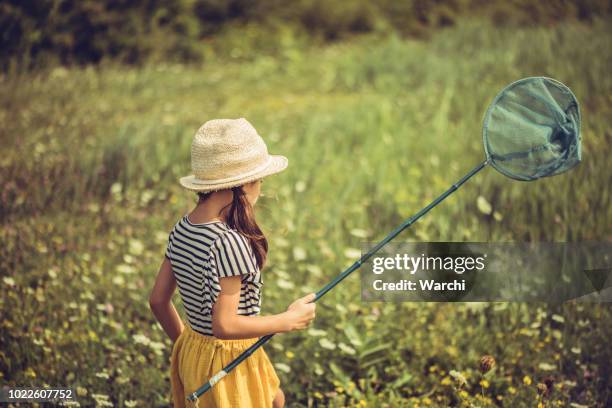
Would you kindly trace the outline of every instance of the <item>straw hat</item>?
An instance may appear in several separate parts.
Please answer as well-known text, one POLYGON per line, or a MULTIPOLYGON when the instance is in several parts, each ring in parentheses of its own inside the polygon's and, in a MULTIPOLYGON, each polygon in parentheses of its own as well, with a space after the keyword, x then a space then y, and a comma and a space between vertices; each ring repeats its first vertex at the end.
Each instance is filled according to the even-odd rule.
POLYGON ((195 134, 191 148, 191 160, 192 174, 179 179, 180 183, 184 188, 194 191, 204 192, 220 190, 242 185, 281 171, 287 167, 289 161, 285 156, 268 154, 267 146, 255 129, 244 117, 237 119, 216 119, 210 120, 203 124, 195 134))

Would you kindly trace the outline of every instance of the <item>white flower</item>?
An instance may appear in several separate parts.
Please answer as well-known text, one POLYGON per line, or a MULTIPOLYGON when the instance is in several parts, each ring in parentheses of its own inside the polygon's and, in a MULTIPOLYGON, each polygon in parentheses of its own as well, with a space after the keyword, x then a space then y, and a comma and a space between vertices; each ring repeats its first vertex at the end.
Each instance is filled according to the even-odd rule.
POLYGON ((15 286, 15 280, 13 278, 9 277, 4 277, 3 280, 4 283, 9 286, 15 286))
POLYGON ((146 336, 142 334, 136 334, 132 336, 133 340, 138 344, 142 344, 146 346, 148 346, 151 342, 151 340, 146 336))

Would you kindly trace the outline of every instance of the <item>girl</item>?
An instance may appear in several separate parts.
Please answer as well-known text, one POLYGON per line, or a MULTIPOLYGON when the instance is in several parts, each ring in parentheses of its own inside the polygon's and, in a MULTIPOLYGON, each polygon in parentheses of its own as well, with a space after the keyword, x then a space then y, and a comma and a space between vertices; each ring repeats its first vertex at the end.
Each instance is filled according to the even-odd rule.
MULTIPOLYGON (((248 121, 241 118, 211 120, 202 125, 194 137, 191 148, 192 175, 180 178, 180 185, 200 196, 197 206, 175 223, 169 235, 166 253, 150 297, 151 309, 165 331, 174 342, 171 357, 171 387, 174 407, 185 407, 190 403, 186 398, 261 337, 268 334, 287 332, 306 328, 315 317, 314 292, 294 301, 283 314, 260 316, 262 278, 260 272, 265 264, 268 246, 267 241, 254 218, 253 207, 258 198, 263 177, 282 171, 287 167, 287 158, 279 155, 269 155, 265 143, 248 121), (182 322, 170 299, 177 286, 186 312, 187 324, 182 322)), ((197 401, 202 407, 284 407, 284 398, 279 379, 264 349, 260 348, 197 401)))

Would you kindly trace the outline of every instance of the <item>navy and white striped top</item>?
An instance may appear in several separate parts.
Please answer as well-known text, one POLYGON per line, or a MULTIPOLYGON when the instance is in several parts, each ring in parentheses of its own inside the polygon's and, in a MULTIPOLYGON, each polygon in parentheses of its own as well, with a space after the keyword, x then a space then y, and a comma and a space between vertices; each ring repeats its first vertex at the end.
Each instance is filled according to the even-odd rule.
POLYGON ((165 256, 170 260, 181 299, 190 325, 193 330, 202 334, 212 336, 212 306, 215 302, 220 291, 219 279, 223 277, 242 275, 239 307, 237 312, 241 315, 255 315, 260 312, 261 298, 260 290, 263 282, 255 257, 248 239, 222 221, 215 221, 197 224, 191 223, 185 214, 174 226, 169 235, 165 256))

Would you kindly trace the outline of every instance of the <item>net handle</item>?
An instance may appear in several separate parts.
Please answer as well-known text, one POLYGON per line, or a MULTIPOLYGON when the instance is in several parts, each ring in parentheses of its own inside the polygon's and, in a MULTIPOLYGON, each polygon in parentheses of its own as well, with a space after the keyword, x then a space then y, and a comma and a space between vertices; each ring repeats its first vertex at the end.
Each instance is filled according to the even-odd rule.
MULTIPOLYGON (((344 279, 357 269, 368 259, 390 241, 432 209, 454 192, 463 184, 490 163, 488 157, 455 183, 448 189, 429 204, 414 215, 405 221, 390 233, 386 237, 354 263, 317 292, 312 302, 316 302, 318 300, 340 283, 344 279)), ((221 370, 213 376, 210 380, 188 396, 188 399, 193 402, 200 396, 209 390, 220 380, 254 352, 270 340, 275 334, 270 334, 262 337, 221 370)))

